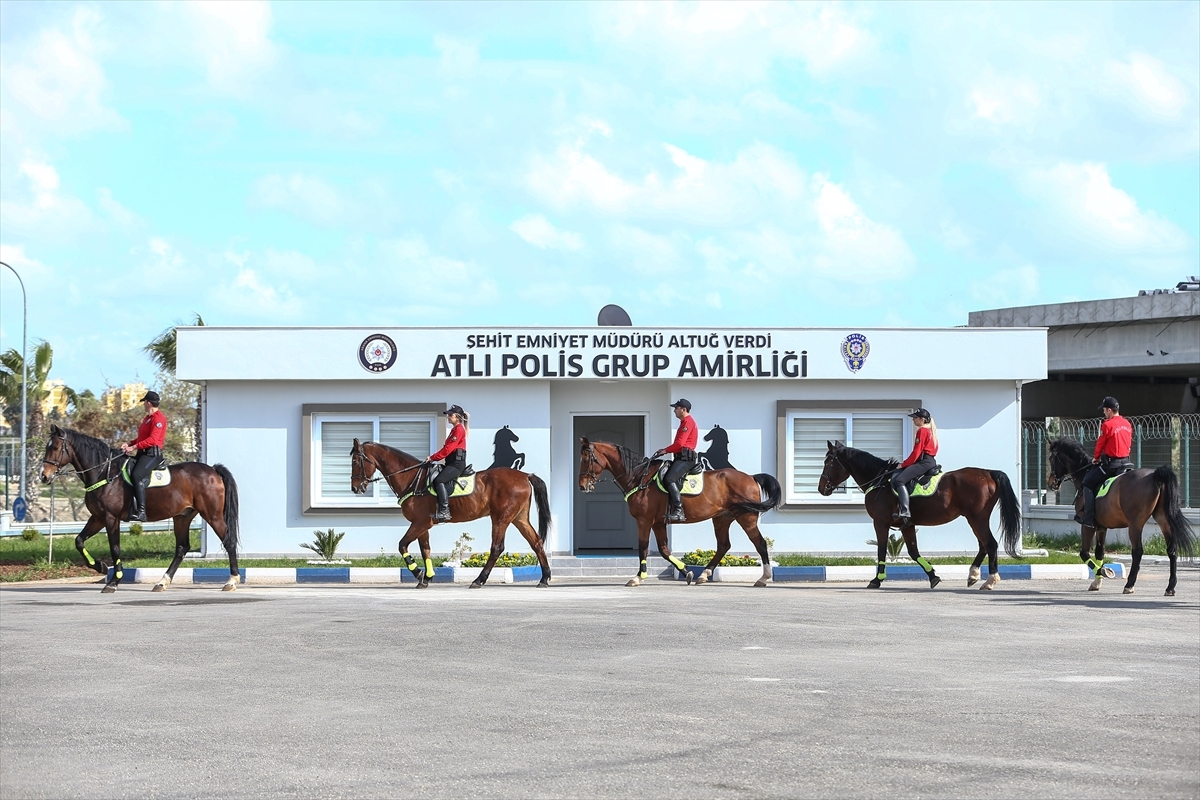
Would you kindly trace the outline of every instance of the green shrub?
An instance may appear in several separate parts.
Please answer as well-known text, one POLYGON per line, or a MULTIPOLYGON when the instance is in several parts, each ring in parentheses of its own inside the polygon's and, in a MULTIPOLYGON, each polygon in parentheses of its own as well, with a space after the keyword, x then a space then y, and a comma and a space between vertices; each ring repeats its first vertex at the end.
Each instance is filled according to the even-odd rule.
POLYGON ((22 531, 21 536, 24 541, 36 541, 42 539, 42 534, 37 530, 33 528, 27 528, 22 531))
MULTIPOLYGON (((716 550, 696 550, 679 557, 687 565, 707 565, 715 555, 716 550)), ((760 561, 755 556, 739 556, 727 554, 718 562, 718 566, 761 566, 760 561)))
MULTIPOLYGON (((889 536, 886 546, 888 560, 896 560, 900 555, 905 544, 904 539, 902 534, 897 533, 889 536)), ((877 547, 877 541, 873 539, 868 539, 865 543, 873 548, 877 547)))
POLYGON ((321 556, 325 561, 333 561, 338 546, 346 534, 342 532, 336 532, 332 527, 326 531, 314 530, 314 543, 300 543, 301 548, 308 549, 321 556))
MULTIPOLYGON (((495 567, 510 567, 531 566, 540 564, 535 553, 518 553, 504 552, 497 560, 495 567)), ((491 553, 485 552, 472 555, 461 562, 463 567, 483 567, 491 553)))
POLYGON ((1160 533, 1143 541, 1143 555, 1167 556, 1167 549, 1165 539, 1160 533))
POLYGON ((129 525, 128 531, 128 535, 139 536, 144 533, 144 526, 139 522, 134 522, 129 525))

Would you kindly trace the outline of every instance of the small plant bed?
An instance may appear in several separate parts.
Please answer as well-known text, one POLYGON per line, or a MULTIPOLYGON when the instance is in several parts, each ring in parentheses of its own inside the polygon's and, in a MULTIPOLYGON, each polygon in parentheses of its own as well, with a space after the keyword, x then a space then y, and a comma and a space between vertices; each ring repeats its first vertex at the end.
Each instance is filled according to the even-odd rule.
MULTIPOLYGON (((535 553, 518 553, 504 552, 496 561, 495 567, 513 567, 534 566, 540 564, 535 553)), ((483 568, 490 554, 485 552, 473 554, 461 562, 462 567, 469 568, 483 568)))
MULTIPOLYGON (((167 566, 173 557, 175 548, 175 538, 173 532, 158 532, 133 535, 123 532, 121 543, 123 561, 130 566, 152 566, 162 559, 162 565, 167 566)), ((47 536, 41 535, 35 538, 27 539, 22 536, 0 537, 0 563, 32 565, 47 560, 49 542, 47 536)), ((60 535, 56 533, 53 542, 53 562, 56 567, 60 562, 85 566, 85 561, 75 547, 75 533, 60 535)), ((86 545, 89 552, 96 559, 111 558, 106 534, 102 532, 90 538, 86 545)), ((200 548, 199 529, 192 529, 190 546, 193 552, 198 552, 200 548)))
MULTIPOLYGON (((760 567, 761 563, 758 558, 751 556, 740 556, 727 553, 720 561, 717 566, 726 567, 760 567)), ((716 550, 694 550, 679 557, 685 565, 693 565, 706 566, 715 555, 716 550)))
MULTIPOLYGON (((773 556, 773 560, 780 566, 872 566, 876 564, 875 557, 831 557, 818 554, 789 553, 773 556)), ((1077 553, 1051 552, 1048 557, 1031 557, 1023 559, 1017 559, 1001 556, 999 560, 1000 564, 1076 564, 1081 563, 1077 553)), ((963 555, 928 558, 929 562, 934 565, 965 565, 973 562, 974 556, 963 555)), ((911 563, 906 559, 902 562, 888 562, 891 563, 911 563)))
POLYGON ((91 575, 100 581, 101 577, 88 567, 70 563, 57 561, 50 565, 44 560, 33 564, 19 563, 0 563, 0 583, 9 582, 17 582, 69 578, 91 575))

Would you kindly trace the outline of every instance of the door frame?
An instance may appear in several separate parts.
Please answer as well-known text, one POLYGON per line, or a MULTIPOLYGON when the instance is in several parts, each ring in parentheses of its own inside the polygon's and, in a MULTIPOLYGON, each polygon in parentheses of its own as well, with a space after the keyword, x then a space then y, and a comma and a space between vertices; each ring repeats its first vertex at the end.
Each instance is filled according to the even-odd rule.
POLYGON ((578 557, 576 551, 576 540, 574 527, 575 511, 575 492, 577 488, 578 476, 576 472, 579 457, 574 450, 575 432, 575 417, 641 417, 643 426, 643 447, 647 446, 649 441, 649 412, 641 411, 569 411, 571 430, 571 464, 570 468, 571 486, 569 509, 571 524, 571 536, 570 551, 572 556, 578 557))

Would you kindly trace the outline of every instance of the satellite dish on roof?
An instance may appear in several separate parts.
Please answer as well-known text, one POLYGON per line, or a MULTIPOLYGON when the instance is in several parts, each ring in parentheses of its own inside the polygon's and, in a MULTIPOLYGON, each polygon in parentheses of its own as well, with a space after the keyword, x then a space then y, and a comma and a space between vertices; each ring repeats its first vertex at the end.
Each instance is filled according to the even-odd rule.
POLYGON ((597 325, 603 327, 626 326, 632 326, 631 320, 627 312, 619 306, 614 304, 608 304, 601 309, 598 315, 597 321, 597 325))

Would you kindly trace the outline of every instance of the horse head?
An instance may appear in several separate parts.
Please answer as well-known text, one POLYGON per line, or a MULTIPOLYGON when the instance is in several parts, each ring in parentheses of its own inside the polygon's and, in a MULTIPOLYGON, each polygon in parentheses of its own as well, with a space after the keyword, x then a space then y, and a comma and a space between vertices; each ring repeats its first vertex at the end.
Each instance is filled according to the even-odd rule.
POLYGON ((52 424, 45 451, 40 479, 44 483, 50 483, 61 470, 71 465, 74 460, 74 453, 67 438, 65 430, 56 425, 52 424))
POLYGON ((494 439, 494 445, 498 446, 502 443, 511 443, 519 441, 519 437, 506 425, 501 429, 496 432, 494 439))
POLYGON ((607 459, 602 453, 597 453, 596 445, 605 443, 592 443, 585 437, 581 437, 581 456, 578 485, 579 489, 586 493, 592 492, 595 488, 608 464, 607 459))
POLYGON ((350 455, 352 464, 351 477, 351 489, 354 494, 359 495, 366 494, 369 490, 371 479, 379 466, 366 451, 364 444, 355 437, 350 455))
POLYGON ((845 482, 851 475, 849 468, 842 462, 839 456, 845 450, 845 446, 840 442, 827 441, 828 450, 823 465, 823 469, 818 482, 818 492, 823 496, 830 496, 836 488, 845 482))
POLYGON ((1047 476, 1047 485, 1050 490, 1057 491, 1065 480, 1076 481, 1079 473, 1091 465, 1091 461, 1086 451, 1080 443, 1069 437, 1061 437, 1050 441, 1048 460, 1049 464, 1049 472, 1047 476))

